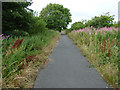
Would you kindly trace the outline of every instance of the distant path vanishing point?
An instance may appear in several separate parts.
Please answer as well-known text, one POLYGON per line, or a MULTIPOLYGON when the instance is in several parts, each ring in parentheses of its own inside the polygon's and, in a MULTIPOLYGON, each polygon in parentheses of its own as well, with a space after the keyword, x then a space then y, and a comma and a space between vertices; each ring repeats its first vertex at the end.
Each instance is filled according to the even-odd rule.
POLYGON ((62 33, 62 35, 56 47, 53 51, 51 55, 50 56, 51 62, 48 63, 47 67, 39 72, 34 84, 34 88, 104 88, 109 87, 105 81, 102 78, 97 71, 93 68, 89 68, 90 64, 87 59, 83 56, 79 50, 67 36, 62 33))

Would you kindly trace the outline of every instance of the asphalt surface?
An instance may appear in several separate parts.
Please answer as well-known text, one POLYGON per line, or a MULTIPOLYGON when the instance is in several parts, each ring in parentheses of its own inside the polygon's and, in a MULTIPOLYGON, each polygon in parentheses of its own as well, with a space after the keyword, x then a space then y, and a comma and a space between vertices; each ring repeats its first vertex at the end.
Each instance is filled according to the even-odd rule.
POLYGON ((97 71, 93 68, 89 68, 90 64, 87 59, 83 56, 79 50, 67 36, 62 33, 62 35, 56 47, 53 51, 51 55, 50 56, 51 61, 47 64, 47 67, 39 72, 34 84, 34 88, 105 88, 109 87, 106 82, 105 82, 97 71))

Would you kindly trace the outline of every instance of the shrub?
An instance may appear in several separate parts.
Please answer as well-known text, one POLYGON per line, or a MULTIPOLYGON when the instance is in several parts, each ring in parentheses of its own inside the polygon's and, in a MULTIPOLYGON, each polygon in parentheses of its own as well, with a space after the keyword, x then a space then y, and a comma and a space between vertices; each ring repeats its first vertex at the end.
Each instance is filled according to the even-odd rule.
POLYGON ((72 24, 71 29, 74 30, 82 29, 86 26, 81 22, 76 22, 72 24))
POLYGON ((29 33, 28 32, 16 29, 17 30, 13 30, 10 34, 13 36, 29 36, 29 33))
POLYGON ((32 27, 29 31, 30 34, 33 34, 42 33, 44 32, 49 29, 46 28, 46 23, 42 20, 38 18, 40 17, 34 17, 33 16, 34 20, 32 27))

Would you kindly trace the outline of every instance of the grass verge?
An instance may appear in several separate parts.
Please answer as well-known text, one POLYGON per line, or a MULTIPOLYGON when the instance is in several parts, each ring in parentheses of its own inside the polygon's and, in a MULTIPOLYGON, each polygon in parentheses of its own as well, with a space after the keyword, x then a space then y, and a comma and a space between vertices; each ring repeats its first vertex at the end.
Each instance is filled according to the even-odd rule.
MULTIPOLYGON (((35 45, 35 47, 34 48, 32 47, 31 50, 35 49, 34 51, 31 52, 31 53, 29 53, 29 55, 34 55, 35 54, 35 57, 31 58, 31 60, 29 62, 27 62, 27 65, 25 64, 24 68, 23 68, 19 70, 19 69, 16 69, 17 71, 16 73, 14 69, 12 71, 10 71, 10 74, 12 72, 12 74, 9 77, 7 77, 7 79, 3 78, 3 82, 2 82, 2 88, 32 88, 34 84, 34 81, 36 77, 38 72, 40 71, 41 68, 43 68, 45 66, 45 64, 49 62, 49 58, 48 58, 50 54, 55 46, 56 42, 59 40, 60 37, 60 33, 52 31, 50 32, 51 34, 47 34, 46 37, 48 36, 51 36, 49 38, 44 39, 44 37, 42 37, 42 40, 43 40, 44 44, 39 45, 40 42, 42 43, 41 41, 39 42, 38 40, 39 43, 35 43, 38 44, 38 45, 35 45), (45 42, 44 40, 46 40, 45 42), (48 41, 46 42, 46 41, 48 41)), ((34 39, 36 38, 37 39, 38 39, 37 36, 34 37, 34 39)), ((32 39, 32 38, 30 38, 26 40, 32 39)), ((37 41, 37 40, 33 40, 33 41, 37 41)), ((3 73, 5 73, 3 69, 3 73)), ((22 44, 21 47, 22 47, 22 44)), ((41 39, 41 38, 40 38, 41 39)), ((24 43, 23 43, 24 44, 24 43)), ((34 45, 33 45, 34 46, 34 45)), ((27 52, 26 53, 27 53, 27 52)), ((5 67, 4 68, 5 68, 5 67)))
POLYGON ((82 36, 79 36, 79 34, 71 32, 71 33, 68 34, 68 36, 71 40, 72 38, 72 40, 80 50, 82 53, 88 60, 91 64, 91 66, 93 66, 100 74, 103 78, 110 86, 114 88, 118 88, 118 69, 117 65, 116 65, 112 62, 108 62, 102 63, 103 58, 100 57, 99 52, 95 52, 95 47, 94 45, 89 43, 90 46, 88 46, 88 42, 85 42, 89 40, 89 37, 88 39, 84 39, 84 38, 88 36, 84 36, 84 34, 82 38, 82 36), (83 40, 82 39, 83 37, 83 40))

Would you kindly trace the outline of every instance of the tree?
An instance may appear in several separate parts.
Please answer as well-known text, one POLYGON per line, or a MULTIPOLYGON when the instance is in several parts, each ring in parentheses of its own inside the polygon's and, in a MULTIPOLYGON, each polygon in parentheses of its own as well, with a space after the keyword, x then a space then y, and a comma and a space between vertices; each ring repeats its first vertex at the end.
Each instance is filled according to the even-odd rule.
POLYGON ((85 27, 90 27, 91 24, 92 26, 92 22, 93 21, 89 20, 85 23, 85 27))
POLYGON ((85 24, 84 26, 83 21, 82 22, 78 21, 80 22, 76 22, 72 24, 71 28, 72 30, 75 29, 76 30, 85 28, 85 24))
POLYGON ((115 21, 113 25, 116 29, 119 25, 117 24, 120 23, 120 21, 118 22, 115 21))
POLYGON ((9 33, 16 29, 19 30, 28 31, 30 29, 31 25, 32 19, 31 17, 33 16, 32 12, 33 11, 28 8, 26 8, 32 4, 33 3, 27 2, 3 2, 2 5, 2 27, 3 33, 9 32, 7 33, 9 33))
POLYGON ((68 24, 72 21, 71 18, 70 10, 68 8, 64 8, 63 5, 55 4, 51 4, 51 3, 44 8, 42 10, 40 13, 40 18, 44 21, 46 22, 47 26, 49 29, 53 29, 61 31, 62 29, 66 29, 68 24))
POLYGON ((86 26, 92 26, 96 28, 106 27, 104 26, 108 27, 113 26, 113 22, 114 18, 113 19, 114 15, 111 16, 109 12, 106 13, 100 16, 96 16, 93 18, 91 19, 93 20, 88 20, 88 22, 86 22, 86 26))

